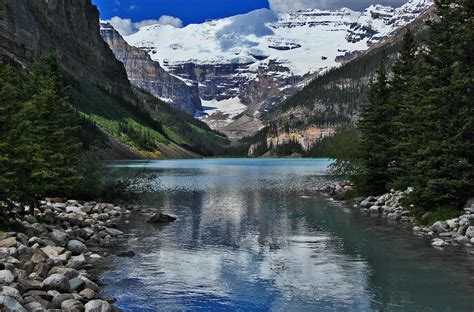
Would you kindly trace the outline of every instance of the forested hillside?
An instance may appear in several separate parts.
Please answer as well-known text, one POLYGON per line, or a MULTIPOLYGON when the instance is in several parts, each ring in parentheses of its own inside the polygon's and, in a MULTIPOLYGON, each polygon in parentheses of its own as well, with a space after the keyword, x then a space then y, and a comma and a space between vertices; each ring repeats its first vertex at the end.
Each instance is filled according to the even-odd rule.
MULTIPOLYGON (((267 127, 261 130, 266 135, 259 134, 254 137, 266 138, 273 146, 289 144, 296 141, 306 150, 314 149, 314 145, 324 138, 331 136, 342 127, 350 124, 355 125, 358 119, 360 107, 367 100, 368 86, 371 78, 377 69, 381 59, 385 55, 388 68, 393 63, 402 44, 403 35, 407 29, 411 29, 418 42, 426 35, 426 21, 433 14, 434 10, 430 9, 405 28, 401 29, 396 35, 373 47, 365 53, 338 68, 332 70, 310 82, 305 88, 266 114, 265 121, 267 127)), ((252 143, 268 144, 262 141, 254 141, 252 143)))

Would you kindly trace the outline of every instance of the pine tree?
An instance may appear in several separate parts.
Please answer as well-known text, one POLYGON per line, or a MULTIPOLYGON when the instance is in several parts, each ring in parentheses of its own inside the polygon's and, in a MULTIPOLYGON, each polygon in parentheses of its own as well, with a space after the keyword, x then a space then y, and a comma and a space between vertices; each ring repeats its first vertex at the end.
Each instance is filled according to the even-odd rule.
POLYGON ((455 1, 443 0, 437 2, 437 18, 430 26, 430 36, 426 43, 426 48, 421 54, 419 63, 417 64, 414 82, 417 87, 413 91, 410 101, 417 103, 410 112, 416 119, 413 125, 413 138, 412 142, 416 142, 416 149, 404 157, 405 166, 411 169, 412 181, 416 191, 412 193, 412 202, 423 210, 450 208, 460 208, 473 193, 472 187, 474 171, 472 153, 474 146, 472 129, 473 119, 472 73, 473 69, 472 60, 473 51, 472 43, 465 39, 472 38, 472 0, 461 0, 455 1))
MULTIPOLYGON (((387 73, 385 65, 385 58, 383 58, 376 74, 375 80, 371 82, 368 98, 368 102, 362 107, 359 125, 361 132, 361 150, 364 163, 364 178, 367 190, 366 191, 376 195, 384 192, 389 179, 388 169, 390 161, 389 130, 391 127, 391 112, 388 101, 390 94, 387 73)), ((364 185, 359 184, 360 189, 364 185)))
POLYGON ((14 185, 10 183, 7 174, 10 167, 10 152, 12 148, 11 142, 8 142, 7 137, 14 125, 12 119, 13 116, 20 106, 21 98, 21 94, 19 86, 19 81, 15 69, 11 66, 0 61, 0 213, 2 221, 0 223, 9 219, 8 214, 11 201, 8 195, 14 185))
POLYGON ((54 56, 47 56, 35 64, 31 72, 27 77, 27 81, 24 92, 28 97, 19 110, 11 118, 13 126, 7 134, 6 141, 9 145, 10 151, 9 167, 5 176, 10 187, 8 194, 10 199, 34 206, 39 198, 46 196, 56 196, 66 195, 73 187, 78 178, 75 165, 80 145, 79 140, 76 136, 78 129, 77 115, 71 105, 67 96, 67 90, 64 86, 58 63, 54 56))
POLYGON ((416 57, 416 47, 414 37, 410 30, 407 30, 404 36, 401 50, 392 68, 392 77, 390 83, 391 91, 389 101, 390 113, 393 119, 392 126, 390 130, 390 140, 391 150, 390 169, 391 181, 389 186, 398 189, 404 189, 410 185, 410 169, 403 161, 404 156, 410 153, 416 146, 412 140, 413 136, 413 126, 416 122, 416 115, 413 114, 413 106, 417 106, 413 95, 418 91, 413 89, 414 85, 413 78, 415 73, 416 57))

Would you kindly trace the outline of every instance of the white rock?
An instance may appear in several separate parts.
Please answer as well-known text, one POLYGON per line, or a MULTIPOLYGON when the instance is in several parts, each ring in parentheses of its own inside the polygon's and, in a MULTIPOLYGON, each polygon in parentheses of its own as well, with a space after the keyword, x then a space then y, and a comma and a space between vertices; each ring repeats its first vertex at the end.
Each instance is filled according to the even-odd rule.
POLYGON ((446 232, 448 228, 448 225, 446 221, 436 221, 431 227, 431 228, 434 232, 439 233, 446 232))
POLYGON ((436 238, 432 240, 431 245, 435 247, 443 247, 448 244, 443 240, 439 238, 436 238))
POLYGON ((474 226, 469 226, 466 231, 466 236, 470 238, 474 238, 474 226))
POLYGON ((0 270, 0 284, 10 284, 14 282, 15 278, 14 274, 9 270, 0 270))
POLYGON ((112 309, 109 303, 103 300, 92 300, 85 305, 85 312, 108 312, 112 311, 112 309))

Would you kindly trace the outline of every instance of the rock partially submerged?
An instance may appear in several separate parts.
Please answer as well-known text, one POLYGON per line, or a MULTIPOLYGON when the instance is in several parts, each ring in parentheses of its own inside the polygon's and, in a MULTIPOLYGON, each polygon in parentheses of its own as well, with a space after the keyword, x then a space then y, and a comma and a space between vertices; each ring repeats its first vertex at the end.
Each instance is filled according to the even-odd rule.
POLYGON ((151 218, 146 222, 156 224, 167 224, 173 222, 177 220, 177 218, 172 216, 161 213, 156 213, 151 216, 151 218))

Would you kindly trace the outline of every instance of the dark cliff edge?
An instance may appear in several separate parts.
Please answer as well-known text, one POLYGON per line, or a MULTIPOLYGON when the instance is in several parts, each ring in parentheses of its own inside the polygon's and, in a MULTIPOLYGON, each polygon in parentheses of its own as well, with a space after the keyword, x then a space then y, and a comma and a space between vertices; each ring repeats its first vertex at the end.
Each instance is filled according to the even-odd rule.
MULTIPOLYGON (((0 0, 0 58, 16 64, 24 70, 29 70, 34 60, 41 56, 51 52, 57 55, 68 82, 71 86, 71 100, 76 109, 86 118, 93 122, 101 132, 106 134, 107 142, 100 146, 109 158, 117 159, 130 158, 199 158, 201 153, 213 155, 215 150, 229 144, 226 138, 214 133, 205 125, 184 113, 173 109, 166 103, 147 94, 130 83, 123 63, 117 59, 107 43, 103 39, 100 32, 99 11, 90 0, 0 0), (145 148, 134 137, 122 132, 121 127, 125 123, 139 133, 146 133, 154 139, 153 145, 145 148), (206 142, 206 149, 200 149, 199 142, 206 142)), ((186 84, 176 78, 182 85, 186 84)), ((167 87, 165 82, 163 88, 167 87)))
POLYGON ((114 53, 116 58, 124 64, 129 79, 132 84, 137 87, 146 90, 155 96, 167 102, 172 106, 193 116, 197 112, 202 110, 201 101, 197 82, 187 82, 170 74, 163 69, 158 62, 153 61, 149 55, 143 50, 130 46, 114 28, 109 23, 101 23, 101 34, 103 38, 107 43, 114 53))
POLYGON ((114 95, 119 96, 131 102, 135 100, 125 71, 122 64, 116 60, 112 52, 102 38, 99 31, 99 12, 90 0, 56 0, 52 1, 40 0, 1 0, 0 5, 0 53, 6 55, 26 68, 28 68, 35 56, 53 52, 57 54, 65 71, 73 77, 79 80, 86 80, 114 95))

